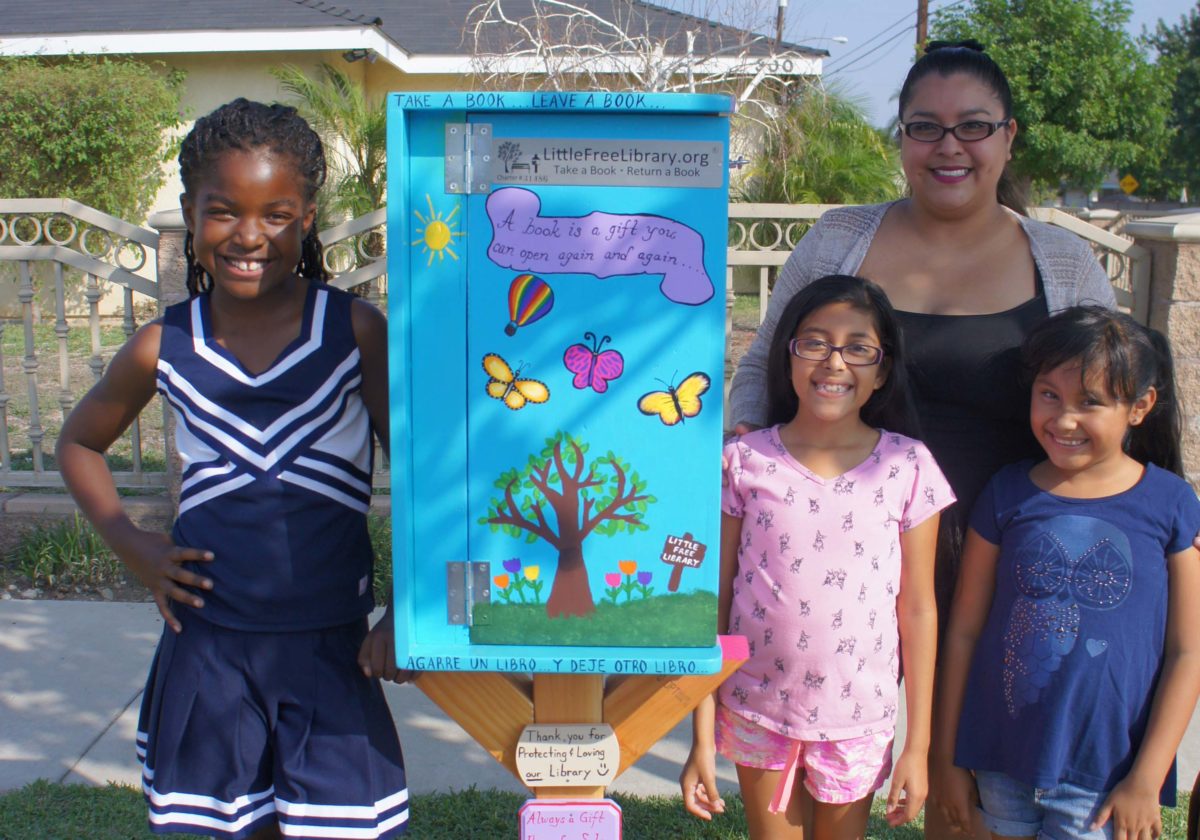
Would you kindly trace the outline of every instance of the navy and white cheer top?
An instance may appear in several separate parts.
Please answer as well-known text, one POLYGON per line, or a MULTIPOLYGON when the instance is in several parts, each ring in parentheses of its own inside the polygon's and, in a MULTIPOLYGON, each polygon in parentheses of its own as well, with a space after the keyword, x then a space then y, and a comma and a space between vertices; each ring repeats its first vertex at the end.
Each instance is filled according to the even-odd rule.
POLYGON ((265 371, 254 376, 212 338, 209 294, 203 294, 165 309, 157 373, 158 390, 171 405, 176 421, 175 441, 183 463, 179 513, 172 533, 176 545, 212 550, 212 562, 189 564, 189 568, 214 580, 199 616, 218 625, 246 630, 298 630, 332 626, 360 619, 372 609, 372 551, 365 522, 371 494, 372 438, 369 417, 361 398, 360 354, 351 323, 352 295, 316 282, 308 288, 300 334, 265 371))

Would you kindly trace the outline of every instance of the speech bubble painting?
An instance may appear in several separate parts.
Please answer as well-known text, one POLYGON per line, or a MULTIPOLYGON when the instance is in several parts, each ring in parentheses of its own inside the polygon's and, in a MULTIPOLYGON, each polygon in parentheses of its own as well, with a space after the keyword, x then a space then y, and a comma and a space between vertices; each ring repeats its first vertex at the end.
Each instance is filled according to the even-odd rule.
POLYGON ((704 242, 699 232, 684 224, 661 216, 645 214, 613 214, 596 210, 582 217, 540 215, 541 199, 528 189, 509 187, 490 193, 485 206, 492 229, 492 240, 487 249, 488 258, 497 265, 517 271, 551 274, 586 274, 602 279, 619 276, 662 275, 660 290, 669 301, 692 306, 703 304, 714 296, 714 284, 704 267, 704 242))

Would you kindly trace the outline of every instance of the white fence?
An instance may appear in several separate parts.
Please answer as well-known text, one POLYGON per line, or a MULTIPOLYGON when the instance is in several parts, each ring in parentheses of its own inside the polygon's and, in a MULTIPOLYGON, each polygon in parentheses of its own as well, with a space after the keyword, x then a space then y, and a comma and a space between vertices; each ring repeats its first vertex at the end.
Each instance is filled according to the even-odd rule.
MULTIPOLYGON (((107 361, 142 322, 157 316, 170 283, 157 272, 168 244, 158 231, 139 227, 67 199, 0 199, 0 488, 62 487, 51 452, 63 420, 79 397, 100 377, 107 361)), ((756 326, 766 308, 774 275, 811 224, 834 205, 782 205, 730 204, 727 288, 727 339, 733 340, 734 269, 750 270, 757 280, 758 314, 749 327, 756 326)), ((364 297, 379 305, 386 295, 385 209, 381 209, 322 232, 326 264, 339 288, 358 288, 364 297)), ((1145 321, 1149 280, 1149 256, 1132 242, 1056 210, 1035 209, 1033 216, 1069 229, 1089 240, 1113 279, 1119 303, 1145 321)), ((108 455, 118 487, 129 489, 164 488, 169 457, 164 406, 144 412, 108 455)), ((386 472, 377 464, 376 487, 387 488, 386 472)), ((727 357, 726 377, 732 373, 732 352, 727 357)))

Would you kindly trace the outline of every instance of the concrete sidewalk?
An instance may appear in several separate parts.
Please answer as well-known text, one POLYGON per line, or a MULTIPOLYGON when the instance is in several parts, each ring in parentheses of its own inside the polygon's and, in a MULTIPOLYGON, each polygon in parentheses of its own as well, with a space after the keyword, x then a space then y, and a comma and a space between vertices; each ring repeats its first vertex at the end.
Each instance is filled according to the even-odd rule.
MULTIPOLYGON (((145 678, 163 624, 154 604, 0 600, 0 792, 21 787, 34 780, 101 785, 111 781, 140 787, 140 770, 134 752, 137 717, 145 678)), ((415 687, 384 684, 402 742, 412 793, 450 792, 471 787, 521 792, 527 790, 415 687)), ((610 791, 643 795, 671 795, 678 792, 677 778, 691 744, 690 718, 617 779, 610 791)), ((721 767, 721 787, 734 791, 737 786, 732 764, 721 767)))
MULTIPOLYGON (((111 781, 139 787, 141 772, 134 755, 136 724, 144 680, 162 627, 155 605, 151 604, 0 600, 0 792, 21 787, 34 780, 101 785, 111 781)), ((471 787, 526 792, 525 788, 413 686, 387 685, 388 698, 402 741, 412 793, 450 792, 471 787)), ((677 778, 691 742, 690 719, 682 723, 614 783, 610 791, 641 796, 677 794, 677 778)), ((1194 715, 1179 754, 1179 785, 1188 790, 1200 766, 1200 715, 1194 715)), ((733 766, 724 760, 718 765, 721 790, 737 790, 733 766)))

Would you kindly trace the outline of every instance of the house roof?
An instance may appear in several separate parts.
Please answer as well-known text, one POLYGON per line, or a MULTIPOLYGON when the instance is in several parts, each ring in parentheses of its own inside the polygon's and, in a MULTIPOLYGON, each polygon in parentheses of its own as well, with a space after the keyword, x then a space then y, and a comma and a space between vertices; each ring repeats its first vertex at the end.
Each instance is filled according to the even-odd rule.
MULTIPOLYGON (((478 0, 304 0, 142 0, 40 0, 35 3, 11 4, 0 18, 0 54, 61 54, 67 52, 206 52, 290 49, 371 49, 403 69, 420 69, 411 59, 435 56, 467 58, 475 47, 471 38, 464 36, 464 24, 478 0)), ((572 0, 576 4, 609 20, 623 14, 632 26, 678 55, 687 52, 686 32, 696 32, 698 50, 715 51, 740 45, 749 55, 771 55, 773 45, 768 38, 639 0, 572 0)), ((828 51, 784 42, 778 48, 811 60, 828 56, 828 51)), ((530 14, 532 0, 505 0, 505 10, 513 18, 530 14)))

